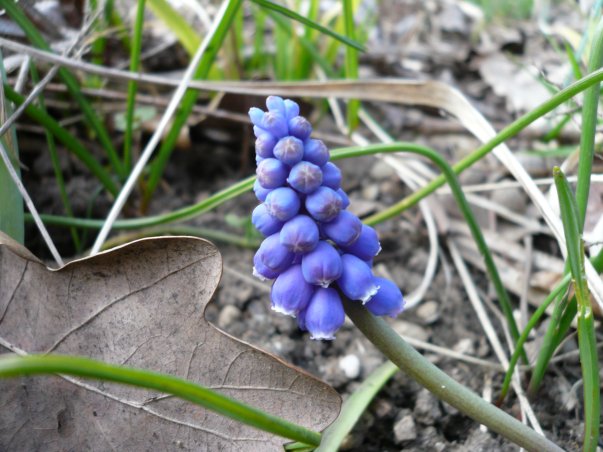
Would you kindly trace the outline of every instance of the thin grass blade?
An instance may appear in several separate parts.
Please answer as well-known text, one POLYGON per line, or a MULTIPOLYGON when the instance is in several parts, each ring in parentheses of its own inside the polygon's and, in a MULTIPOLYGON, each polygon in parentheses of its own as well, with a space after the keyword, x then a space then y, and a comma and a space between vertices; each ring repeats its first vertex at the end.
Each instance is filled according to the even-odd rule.
MULTIPOLYGON (((125 168, 129 171, 131 169, 132 155, 132 146, 134 122, 134 114, 136 103, 136 96, 138 84, 133 80, 128 81, 126 109, 125 116, 125 126, 123 154, 123 160, 125 168)), ((130 59, 130 72, 138 72, 140 68, 140 56, 142 45, 142 37, 144 21, 145 4, 147 0, 138 0, 137 7, 136 16, 132 35, 130 59)))
MULTIPOLYGON (((13 181, 7 168, 4 161, 0 159, 0 231, 2 231, 11 237, 16 241, 22 244, 24 243, 24 209, 23 200, 17 186, 13 181)), ((5 136, 1 138, 15 172, 20 178, 20 167, 18 145, 15 127, 13 125, 5 136)), ((11 105, 7 100, 3 87, 6 80, 6 75, 3 56, 0 51, 0 74, 2 79, 3 85, 0 89, 0 123, 3 124, 13 111, 11 105)))
POLYGON ((276 435, 314 445, 318 445, 320 441, 320 434, 289 422, 197 384, 170 375, 139 369, 108 364, 103 362, 86 358, 61 355, 34 355, 24 356, 4 355, 0 360, 0 378, 50 374, 63 374, 103 380, 145 388, 152 389, 184 399, 238 421, 276 435))
POLYGON ((359 43, 323 26, 319 23, 303 16, 291 10, 273 2, 266 0, 250 0, 254 3, 262 7, 276 12, 299 22, 306 26, 313 28, 320 32, 333 38, 348 46, 350 46, 360 51, 364 52, 365 48, 359 43))
MULTIPOLYGON (((346 36, 351 40, 355 40, 354 5, 354 0, 342 0, 345 30, 346 36)), ((345 78, 354 80, 358 78, 358 54, 356 49, 347 45, 345 56, 345 78)), ((348 132, 351 133, 356 129, 359 123, 359 119, 360 101, 355 99, 349 99, 347 106, 347 122, 348 132)))
POLYGON ((148 6, 155 16, 165 23, 185 49, 189 55, 193 55, 199 46, 202 40, 200 36, 189 24, 171 5, 167 0, 147 0, 148 6))
POLYGON ((594 321, 584 264, 584 242, 581 236, 582 227, 578 204, 562 171, 557 166, 553 172, 558 195, 567 246, 567 254, 573 282, 578 309, 578 336, 584 393, 584 413, 585 425, 583 451, 596 452, 599 437, 600 403, 600 387, 598 357, 594 327, 594 321))

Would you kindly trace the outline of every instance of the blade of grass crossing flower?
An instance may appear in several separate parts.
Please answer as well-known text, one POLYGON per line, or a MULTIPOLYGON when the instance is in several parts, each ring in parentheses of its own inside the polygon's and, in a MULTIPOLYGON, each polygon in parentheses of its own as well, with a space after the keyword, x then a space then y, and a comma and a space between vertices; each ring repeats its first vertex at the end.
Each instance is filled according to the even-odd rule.
MULTIPOLYGON (((109 174, 97 161, 90 153, 82 143, 45 112, 39 108, 32 105, 26 107, 25 112, 29 117, 40 124, 60 141, 79 159, 111 194, 116 195, 118 191, 117 186, 109 174)), ((19 106, 25 100, 21 95, 14 91, 8 84, 4 84, 4 88, 6 97, 19 106)))
MULTIPOLYGON (((128 83, 125 119, 125 126, 123 153, 123 160, 125 168, 129 171, 131 169, 132 155, 132 146, 134 122, 134 113, 136 104, 137 82, 131 79, 128 83)), ((144 21, 145 4, 147 0, 138 0, 137 5, 136 16, 132 35, 130 59, 130 71, 134 72, 138 72, 140 65, 140 56, 142 45, 142 36, 144 21)))
MULTIPOLYGON (((70 200, 65 185, 63 174, 61 167, 54 137, 46 128, 45 130, 45 134, 52 166, 53 168, 55 178, 59 191, 59 195, 66 215, 73 218, 74 216, 70 200)), ((78 232, 75 227, 71 227, 70 232, 75 248, 78 252, 81 251, 81 242, 79 238, 78 232)), ((39 80, 38 72, 36 67, 33 63, 30 67, 31 78, 33 83, 37 83, 39 80)), ((39 108, 47 114, 43 96, 38 97, 39 108)))
POLYGON ((558 195, 567 246, 567 254, 573 282, 578 309, 578 336, 584 393, 584 408, 585 428, 583 450, 594 452, 597 448, 599 436, 600 402, 600 394, 598 356, 594 328, 594 321, 584 264, 584 242, 581 236, 581 218, 578 205, 562 171, 557 166, 553 172, 558 195))
POLYGON ((167 0, 147 0, 147 4, 152 13, 157 17, 169 28, 182 45, 189 55, 193 55, 201 43, 202 39, 189 24, 171 5, 167 0))
POLYGON ((303 24, 304 25, 316 29, 321 33, 329 36, 348 46, 350 46, 360 51, 365 51, 364 47, 359 43, 340 34, 339 34, 315 21, 309 19, 291 10, 273 2, 266 0, 250 0, 254 3, 264 8, 272 10, 303 24))
MULTIPOLYGON (((74 75, 65 68, 61 68, 58 72, 71 95, 78 104, 88 123, 96 133, 100 142, 103 147, 114 170, 121 179, 126 177, 125 170, 121 163, 108 132, 98 117, 95 111, 80 90, 79 83, 74 75)), ((51 50, 48 44, 36 28, 29 20, 17 4, 10 0, 0 0, 0 7, 5 9, 11 18, 19 25, 33 45, 39 48, 47 51, 51 50)))
POLYGON ((139 369, 108 364, 103 362, 86 358, 60 355, 34 355, 24 356, 6 355, 0 359, 0 378, 49 374, 63 374, 103 380, 155 390, 181 398, 243 423, 274 434, 313 445, 318 445, 320 441, 320 434, 297 425, 199 385, 170 375, 139 369))
MULTIPOLYGON (((355 24, 354 20, 355 0, 342 0, 345 30, 346 35, 350 40, 355 40, 355 24)), ((355 48, 347 46, 345 56, 345 75, 347 79, 358 79, 358 54, 355 48)), ((357 128, 359 121, 358 115, 360 107, 360 102, 354 99, 350 99, 347 105, 347 122, 348 132, 351 133, 357 128)))
POLYGON ((393 375, 400 369, 389 360, 376 369, 349 397, 342 406, 339 417, 323 432, 320 446, 315 450, 318 452, 329 452, 338 450, 346 436, 352 429, 375 396, 393 375))
MULTIPOLYGON (((8 169, 3 160, 0 160, 0 230, 8 235, 18 242, 24 244, 24 209, 23 200, 18 188, 11 177, 8 169)), ((16 132, 13 125, 8 132, 1 139, 7 152, 12 165, 19 178, 20 176, 20 166, 16 132)), ((0 74, 2 79, 3 85, 0 89, 0 123, 4 123, 10 115, 12 111, 11 105, 8 101, 3 88, 6 77, 3 54, 0 51, 0 74)))
MULTIPOLYGON (((197 90, 188 90, 183 97, 178 111, 175 116, 171 127, 168 133, 164 138, 160 147, 157 152, 157 156, 151 165, 149 177, 146 184, 143 200, 143 210, 145 210, 159 182, 170 155, 173 150, 181 130, 191 113, 198 97, 199 93, 197 90)), ((201 79, 206 78, 235 16, 243 0, 229 0, 220 18, 215 19, 220 21, 215 28, 212 36, 206 50, 201 59, 193 75, 193 79, 201 79)))

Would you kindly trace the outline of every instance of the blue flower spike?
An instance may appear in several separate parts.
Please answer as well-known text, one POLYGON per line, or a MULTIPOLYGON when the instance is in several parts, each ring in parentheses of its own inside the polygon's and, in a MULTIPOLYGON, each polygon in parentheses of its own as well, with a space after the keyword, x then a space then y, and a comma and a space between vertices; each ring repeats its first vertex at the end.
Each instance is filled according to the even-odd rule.
POLYGON ((373 315, 395 317, 404 309, 404 302, 401 292, 393 282, 372 275, 373 258, 381 250, 377 233, 373 228, 362 224, 358 217, 346 210, 350 203, 348 196, 341 187, 342 175, 338 167, 330 161, 330 152, 321 140, 311 138, 312 126, 300 113, 299 105, 292 100, 270 95, 266 101, 267 111, 252 107, 249 112, 256 140, 257 179, 253 188, 256 196, 262 203, 252 212, 252 224, 266 237, 255 254, 253 275, 263 280, 275 280, 271 289, 272 310, 297 318, 300 329, 309 332, 311 339, 332 340, 345 319, 340 293, 350 299, 363 303, 373 315))

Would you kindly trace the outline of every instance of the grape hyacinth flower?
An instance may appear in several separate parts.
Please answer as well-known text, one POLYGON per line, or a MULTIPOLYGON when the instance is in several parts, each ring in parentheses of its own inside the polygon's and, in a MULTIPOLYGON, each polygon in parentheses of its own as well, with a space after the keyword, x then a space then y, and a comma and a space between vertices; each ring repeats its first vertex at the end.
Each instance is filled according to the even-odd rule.
POLYGON ((272 310, 296 317, 300 328, 309 332, 312 339, 332 340, 346 319, 340 293, 354 301, 362 302, 373 315, 395 317, 403 310, 404 300, 398 287, 387 279, 375 277, 372 272, 372 261, 381 249, 376 230, 364 224, 353 214, 346 210, 350 203, 347 195, 341 187, 342 177, 340 169, 330 161, 330 152, 321 140, 311 138, 312 126, 300 113, 298 104, 291 100, 269 95, 266 101, 267 111, 251 107, 249 114, 256 138, 257 179, 254 185, 254 192, 261 203, 252 212, 252 223, 265 238, 254 257, 253 275, 263 280, 275 279, 271 292, 272 310))

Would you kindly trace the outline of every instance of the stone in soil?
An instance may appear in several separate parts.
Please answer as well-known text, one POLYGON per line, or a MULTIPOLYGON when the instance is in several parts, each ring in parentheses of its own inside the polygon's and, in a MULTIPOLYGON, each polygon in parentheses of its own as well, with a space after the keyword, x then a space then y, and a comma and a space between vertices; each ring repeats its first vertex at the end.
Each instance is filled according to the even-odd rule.
MULTIPOLYGON (((417 437, 417 432, 415 423, 412 414, 403 414, 399 420, 395 422, 393 430, 396 444, 401 444, 408 441, 414 441, 417 437)), ((403 410, 399 413, 402 414, 408 412, 408 410, 403 410)))

